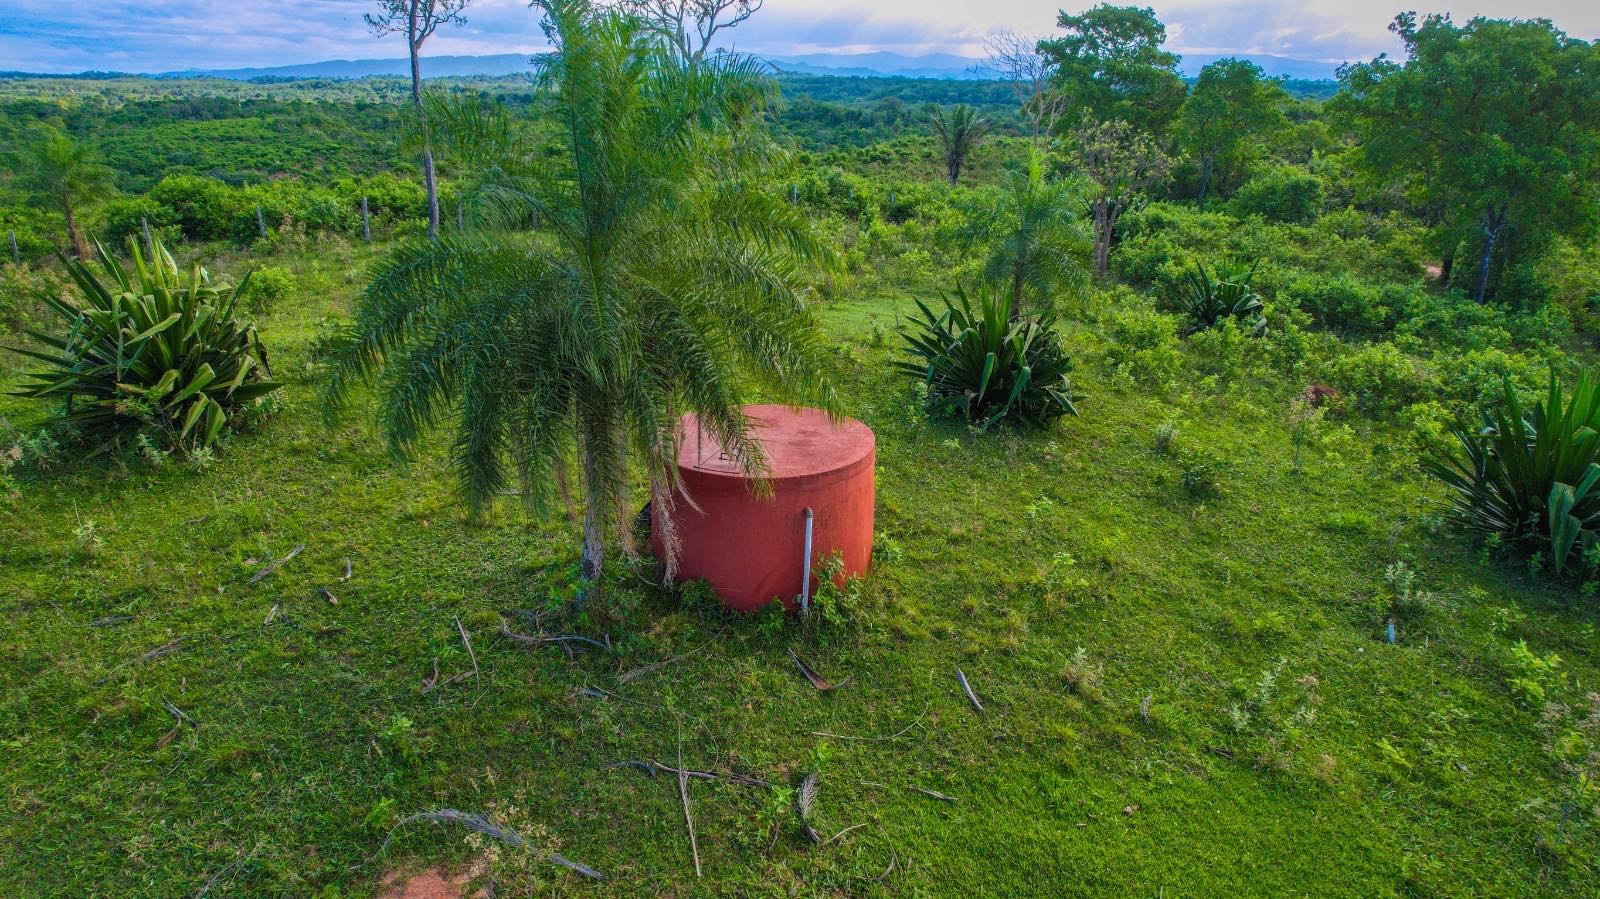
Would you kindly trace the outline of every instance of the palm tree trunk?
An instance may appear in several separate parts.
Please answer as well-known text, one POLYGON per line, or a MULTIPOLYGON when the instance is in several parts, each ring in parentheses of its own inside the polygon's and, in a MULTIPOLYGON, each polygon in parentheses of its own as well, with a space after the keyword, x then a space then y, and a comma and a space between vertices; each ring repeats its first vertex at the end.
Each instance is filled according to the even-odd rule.
POLYGON ((62 200, 68 238, 75 256, 80 259, 87 259, 89 255, 86 240, 78 226, 69 193, 63 193, 62 200))
POLYGON ((947 159, 947 169, 948 179, 951 186, 956 186, 961 166, 960 157, 952 153, 947 159))
POLYGON ((581 612, 588 596, 599 596, 603 571, 605 534, 603 503, 609 499, 596 481, 601 462, 599 455, 603 450, 596 440, 593 431, 579 436, 579 450, 583 472, 585 509, 584 520, 584 532, 580 570, 580 586, 575 602, 576 609, 581 612))

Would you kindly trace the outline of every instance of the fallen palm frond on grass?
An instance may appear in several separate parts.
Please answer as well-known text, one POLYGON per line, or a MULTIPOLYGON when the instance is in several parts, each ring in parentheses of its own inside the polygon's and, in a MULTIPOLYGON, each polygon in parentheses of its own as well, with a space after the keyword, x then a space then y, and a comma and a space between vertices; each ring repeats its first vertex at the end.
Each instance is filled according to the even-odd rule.
POLYGON ((830 692, 844 687, 853 680, 853 675, 837 683, 833 683, 821 675, 791 648, 787 651, 804 677, 818 690, 822 692, 830 692))

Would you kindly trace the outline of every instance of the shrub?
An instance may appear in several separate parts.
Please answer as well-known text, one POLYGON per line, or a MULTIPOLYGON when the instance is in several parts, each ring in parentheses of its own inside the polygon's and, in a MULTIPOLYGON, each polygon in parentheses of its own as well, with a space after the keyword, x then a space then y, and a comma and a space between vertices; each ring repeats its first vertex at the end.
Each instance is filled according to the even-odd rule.
POLYGON ((1209 271, 1202 262, 1194 262, 1186 276, 1185 289, 1179 298, 1179 306, 1188 317, 1190 332, 1213 328, 1226 319, 1232 319, 1244 330, 1256 335, 1263 333, 1266 327, 1261 299, 1250 286, 1255 273, 1255 264, 1246 267, 1242 262, 1224 263, 1209 271))
POLYGON ((1451 489, 1449 520, 1465 530, 1497 537, 1502 543, 1545 553, 1559 574, 1576 554, 1591 568, 1600 532, 1600 384, 1587 375, 1580 377, 1568 397, 1552 372, 1547 393, 1527 415, 1509 378, 1503 382, 1500 407, 1484 414, 1481 429, 1458 423, 1450 429, 1458 445, 1456 452, 1435 452, 1423 461, 1424 470, 1451 489))
POLYGON ((233 223, 238 214, 239 202, 236 192, 218 179, 189 175, 169 175, 150 189, 147 199, 172 213, 176 220, 166 224, 177 224, 184 236, 196 239, 212 240, 226 238, 232 233, 233 223))
POLYGON ((1324 195, 1321 180, 1308 172, 1290 167, 1277 167, 1247 182, 1235 194, 1231 202, 1232 211, 1241 216, 1256 214, 1269 220, 1297 224, 1306 224, 1316 219, 1323 211, 1324 195))
POLYGON ((1390 343, 1382 342, 1361 347, 1328 363, 1327 375, 1358 408, 1369 413, 1378 414, 1396 411, 1418 400, 1428 380, 1419 363, 1390 343))
POLYGON ((944 311, 936 315, 919 300, 920 318, 913 318, 903 332, 910 360, 895 363, 902 371, 924 380, 930 410, 946 409, 985 429, 1007 419, 1039 426, 1065 414, 1077 414, 1070 381, 1071 361, 1063 349, 1053 319, 1048 316, 1013 318, 1010 300, 1004 293, 986 287, 979 290, 976 311, 964 290, 958 287, 955 302, 945 296, 944 311))
POLYGON ((103 227, 100 233, 101 239, 113 245, 122 245, 130 238, 143 241, 144 226, 147 222, 153 236, 166 241, 175 241, 181 237, 177 212, 148 197, 118 197, 107 202, 102 209, 103 227))
POLYGON ((241 286, 239 294, 249 310, 258 314, 270 311, 295 290, 295 280, 293 275, 288 269, 278 266, 264 266, 252 272, 246 284, 241 286))
POLYGON ((1177 376, 1183 361, 1177 338, 1178 320, 1176 316, 1159 312, 1147 304, 1115 309, 1105 320, 1107 335, 1111 343, 1105 353, 1106 365, 1116 374, 1136 383, 1166 385, 1177 376))
POLYGON ((102 245, 99 249, 102 273, 113 281, 107 286, 84 261, 72 260, 67 266, 82 295, 83 307, 56 297, 41 298, 68 326, 62 339, 30 331, 49 351, 19 350, 50 365, 49 369, 28 375, 35 383, 24 385, 18 394, 35 398, 65 400, 65 412, 53 420, 104 435, 109 443, 131 435, 156 439, 163 449, 200 450, 213 443, 235 409, 281 386, 265 378, 268 363, 253 326, 234 318, 235 289, 213 284, 197 263, 188 275, 180 273, 173 258, 159 241, 148 265, 134 240, 127 244, 135 265, 131 274, 102 245))
POLYGON ((1342 273, 1334 275, 1302 275, 1294 278, 1285 285, 1278 295, 1281 302, 1295 305, 1307 312, 1320 326, 1345 331, 1376 333, 1391 329, 1398 317, 1398 312, 1391 303, 1392 297, 1378 287, 1350 274, 1342 273))

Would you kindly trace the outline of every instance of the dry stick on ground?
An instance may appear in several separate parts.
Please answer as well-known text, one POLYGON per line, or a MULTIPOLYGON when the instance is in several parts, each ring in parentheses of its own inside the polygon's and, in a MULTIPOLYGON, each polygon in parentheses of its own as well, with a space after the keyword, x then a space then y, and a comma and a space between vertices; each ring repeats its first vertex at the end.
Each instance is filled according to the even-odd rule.
POLYGON ((942 801, 952 802, 956 801, 955 797, 933 790, 916 786, 911 786, 910 789, 914 791, 942 801))
POLYGON ((955 670, 962 688, 968 698, 978 712, 982 713, 984 708, 960 667, 956 666, 955 670))
POLYGON ((839 839, 849 833, 863 827, 867 826, 867 821, 859 824, 848 827, 838 832, 832 836, 822 841, 821 846, 825 846, 839 839))
POLYGON ((479 665, 467 634, 457 615, 452 617, 468 653, 472 664, 472 675, 475 679, 479 674, 479 665))
POLYGON ((678 749, 678 784, 690 842, 696 876, 698 878, 702 877, 702 873, 690 803, 687 772, 683 769, 682 764, 681 737, 678 749))
POLYGON ((618 680, 619 684, 625 684, 690 657, 702 651, 721 636, 725 629, 719 631, 709 640, 697 647, 685 653, 675 655, 664 660, 634 669, 619 675, 618 680))
MULTIPOLYGON (((401 820, 390 830, 378 852, 379 856, 386 852, 397 830, 413 822, 452 823, 459 824, 517 849, 530 849, 530 845, 520 834, 489 822, 485 816, 447 808, 435 811, 415 814, 401 820)), ((592 880, 601 881, 607 879, 603 873, 552 852, 544 856, 547 860, 592 880)))
POLYGON ((98 685, 103 685, 124 668, 147 661, 155 660, 177 652, 189 638, 185 637, 178 637, 168 643, 151 650, 134 659, 126 661, 118 665, 110 672, 95 683, 98 685))
POLYGON ((500 635, 505 638, 529 647, 540 647, 550 645, 559 645, 566 649, 565 644, 572 643, 582 643, 592 645, 602 650, 610 651, 605 644, 590 638, 579 635, 529 635, 512 632, 503 616, 500 635))
POLYGON ((270 563, 246 581, 246 586, 254 585, 274 572, 284 564, 306 549, 303 543, 296 546, 283 557, 270 563))
POLYGON ((894 734, 875 736, 859 736, 845 735, 828 732, 810 732, 810 735, 833 739, 868 742, 891 741, 899 738, 907 733, 924 719, 931 705, 925 702, 924 710, 907 726, 894 734))
MULTIPOLYGON (((675 775, 681 774, 688 777, 707 780, 723 780, 737 785, 755 787, 765 787, 769 788, 773 786, 772 782, 733 772, 721 773, 683 769, 671 767, 654 760, 649 760, 649 764, 653 766, 657 771, 675 775)), ((627 763, 611 763, 614 765, 627 763)))

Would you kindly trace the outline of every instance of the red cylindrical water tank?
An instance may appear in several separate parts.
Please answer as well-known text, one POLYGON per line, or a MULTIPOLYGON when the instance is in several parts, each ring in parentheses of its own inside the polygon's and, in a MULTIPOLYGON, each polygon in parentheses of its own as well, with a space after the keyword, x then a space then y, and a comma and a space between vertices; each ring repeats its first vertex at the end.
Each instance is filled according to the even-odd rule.
MULTIPOLYGON (((793 606, 799 595, 806 565, 814 569, 836 552, 842 555, 844 576, 868 571, 873 537, 875 434, 856 419, 831 420, 821 410, 757 404, 744 410, 768 462, 771 497, 757 498, 750 481, 709 433, 703 433, 692 414, 684 417, 678 466, 683 485, 670 514, 679 537, 678 576, 682 580, 705 579, 729 607, 754 612, 778 598, 793 606), (811 557, 804 561, 805 509, 813 511, 811 557)), ((663 551, 658 536, 653 539, 658 555, 663 551)))

